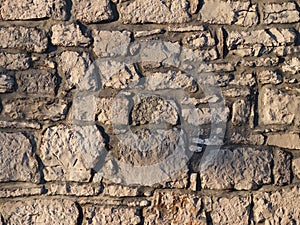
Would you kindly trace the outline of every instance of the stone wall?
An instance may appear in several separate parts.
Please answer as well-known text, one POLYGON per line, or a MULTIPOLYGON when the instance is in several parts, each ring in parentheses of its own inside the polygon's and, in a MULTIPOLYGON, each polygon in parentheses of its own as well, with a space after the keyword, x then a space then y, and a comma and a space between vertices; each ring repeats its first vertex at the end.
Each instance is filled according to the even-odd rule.
POLYGON ((70 225, 93 224, 152 224, 205 225, 300 224, 300 85, 300 14, 300 1, 280 0, 200 0, 0 0, 0 172, 0 224, 66 224, 70 225))

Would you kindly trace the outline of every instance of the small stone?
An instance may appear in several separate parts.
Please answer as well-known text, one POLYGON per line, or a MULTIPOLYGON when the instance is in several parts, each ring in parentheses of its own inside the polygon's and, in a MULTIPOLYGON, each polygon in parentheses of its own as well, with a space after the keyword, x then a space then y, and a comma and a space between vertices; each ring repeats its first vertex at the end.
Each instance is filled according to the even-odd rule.
POLYGON ((213 189, 222 190, 227 189, 246 190, 250 190, 259 188, 262 184, 270 184, 272 180, 271 177, 272 172, 271 168, 273 157, 271 152, 267 150, 263 150, 263 151, 252 148, 241 147, 236 149, 223 149, 216 153, 214 157, 209 161, 202 165, 199 165, 200 171, 201 186, 205 189, 213 189))
POLYGON ((139 0, 135 0, 130 2, 122 4, 119 11, 122 21, 127 24, 128 23, 138 24, 139 23, 156 23, 160 24, 169 23, 181 23, 188 22, 190 19, 189 15, 187 11, 187 1, 185 0, 162 1, 158 0, 151 0, 147 1, 139 0))
POLYGON ((100 206, 87 206, 83 208, 84 220, 84 224, 87 225, 89 224, 92 225, 106 224, 115 225, 124 224, 137 225, 141 223, 141 215, 139 210, 135 208, 129 207, 100 206))
POLYGON ((283 80, 282 77, 277 71, 265 70, 266 71, 259 72, 257 73, 258 79, 261 84, 274 84, 276 85, 282 83, 283 80))
POLYGON ((35 1, 29 0, 23 0, 22 2, 15 0, 5 0, 1 2, 0 11, 0 19, 5 20, 22 20, 37 19, 41 19, 50 18, 56 20, 67 20, 67 2, 63 0, 48 0, 50 1, 44 0, 35 1))
POLYGON ((295 54, 296 55, 300 53, 300 46, 280 46, 282 47, 277 47, 274 51, 274 53, 278 56, 284 56, 291 55, 295 54))
POLYGON ((241 97, 245 97, 250 96, 250 89, 248 88, 232 87, 234 88, 229 88, 225 90, 222 91, 223 96, 232 98, 241 97))
POLYGON ((204 26, 200 25, 189 25, 182 27, 177 26, 179 25, 172 25, 167 27, 167 31, 172 32, 186 32, 199 31, 203 31, 205 30, 204 26))
POLYGON ((288 72, 292 74, 296 74, 300 72, 300 57, 293 57, 293 58, 287 61, 285 61, 282 67, 282 71, 284 72, 288 72))
POLYGON ((51 31, 52 29, 52 35, 51 40, 53 45, 57 45, 66 47, 81 46, 85 47, 89 45, 91 41, 90 38, 86 37, 83 33, 78 24, 73 23, 69 25, 61 24, 59 24, 52 26, 51 31))
POLYGON ((104 188, 104 193, 102 194, 115 197, 132 197, 139 196, 139 192, 138 187, 132 186, 126 186, 120 185, 114 184, 116 185, 105 185, 104 188))
POLYGON ((0 128, 4 128, 5 129, 9 128, 14 129, 34 129, 38 130, 41 129, 41 125, 39 123, 35 122, 22 122, 6 121, 0 121, 0 128))
POLYGON ((241 59, 237 64, 241 66, 254 67, 273 67, 278 65, 279 63, 279 58, 277 57, 260 57, 262 58, 248 59, 241 59))
POLYGON ((99 57, 107 57, 122 56, 126 56, 128 52, 128 48, 131 41, 131 33, 127 31, 119 32, 121 31, 115 31, 93 30, 94 45, 93 50, 95 54, 99 57))
POLYGON ((2 93, 13 92, 15 87, 15 81, 13 77, 3 74, 0 74, 0 93, 2 93))
POLYGON ((248 224, 248 223, 250 216, 251 197, 249 196, 241 197, 243 196, 234 196, 236 197, 228 198, 224 197, 218 198, 214 201, 213 206, 212 212, 211 213, 211 217, 213 224, 228 224, 235 225, 248 224))
POLYGON ((242 73, 241 75, 237 76, 234 77, 236 78, 229 83, 235 85, 240 86, 245 86, 252 87, 256 85, 256 80, 254 74, 250 73, 242 73))
POLYGON ((206 32, 203 32, 191 35, 184 37, 183 41, 183 45, 184 44, 193 49, 197 49, 203 47, 208 47, 215 46, 216 43, 214 38, 209 31, 204 31, 206 32))
POLYGON ((22 200, 12 201, 14 200, 7 201, 1 205, 0 209, 5 221, 7 221, 7 224, 21 225, 38 224, 65 225, 76 225, 79 216, 79 212, 74 202, 64 199, 26 199, 22 200))
POLYGON ((276 155, 275 153, 274 177, 274 181, 275 185, 280 185, 278 186, 286 185, 291 183, 291 171, 292 161, 292 157, 288 152, 281 150, 277 150, 276 155))
POLYGON ((289 224, 294 221, 300 221, 300 211, 299 207, 300 195, 300 186, 293 186, 289 187, 276 191, 270 192, 266 192, 254 194, 254 205, 253 212, 254 220, 255 224, 259 224, 263 223, 268 224, 289 224))
POLYGON ((249 120, 250 110, 250 106, 249 102, 246 101, 242 99, 238 100, 237 100, 233 103, 232 110, 232 121, 233 125, 240 125, 247 124, 248 120, 249 120))
MULTIPOLYGON (((33 186, 33 185, 28 186, 28 183, 26 187, 13 186, 1 187, 0 188, 0 197, 3 198, 19 197, 28 196, 41 195, 43 192, 43 186, 39 186, 37 185, 33 186)), ((1 221, 0 223, 1 225, 1 221)))
POLYGON ((198 189, 198 180, 199 178, 198 173, 192 173, 190 176, 190 189, 193 191, 198 191, 199 187, 198 189))
POLYGON ((102 191, 102 187, 99 183, 95 184, 76 183, 69 182, 65 183, 58 183, 60 184, 54 183, 47 183, 45 184, 45 188, 47 191, 47 195, 55 195, 74 196, 95 196, 99 195, 102 191))
POLYGON ((299 158, 294 158, 293 161, 292 166, 293 164, 293 170, 294 176, 295 174, 297 178, 300 179, 300 158, 298 157, 299 158))
POLYGON ((113 16, 114 12, 112 10, 111 5, 109 0, 100 0, 102 1, 94 0, 73 0, 72 3, 73 3, 74 15, 76 19, 82 22, 87 23, 98 23, 104 21, 112 20, 115 17, 113 16))
POLYGON ((282 3, 271 3, 273 4, 268 3, 263 5, 263 23, 265 24, 280 23, 291 23, 298 22, 300 19, 299 12, 297 9, 295 2, 286 2, 282 3))
POLYGON ((48 47, 48 38, 47 38, 45 33, 40 30, 36 28, 29 28, 20 26, 16 26, 14 27, 0 27, 0 37, 1 41, 0 44, 0 48, 14 48, 31 52, 35 52, 40 53, 45 52, 48 47))
POLYGON ((0 172, 0 182, 17 181, 21 181, 25 182, 26 181, 39 183, 40 179, 40 175, 38 172, 38 163, 35 158, 33 151, 33 147, 29 139, 25 137, 22 133, 12 133, 0 132, 0 141, 1 145, 0 158, 0 163, 1 167, 0 172))
POLYGON ((277 146, 283 148, 291 149, 291 150, 295 149, 300 150, 300 139, 299 134, 287 133, 283 134, 269 134, 267 140, 267 145, 273 146, 277 146))
POLYGON ((157 34, 160 34, 164 32, 164 30, 162 29, 153 29, 155 30, 146 31, 148 30, 144 31, 138 31, 134 32, 134 37, 137 38, 141 37, 145 37, 157 34))
POLYGON ((197 12, 199 4, 199 0, 189 0, 190 8, 191 13, 194 14, 197 12))
POLYGON ((21 53, 14 54, 10 53, 0 52, 0 68, 6 69, 9 70, 25 70, 29 68, 30 66, 30 57, 26 54, 19 54, 21 53))

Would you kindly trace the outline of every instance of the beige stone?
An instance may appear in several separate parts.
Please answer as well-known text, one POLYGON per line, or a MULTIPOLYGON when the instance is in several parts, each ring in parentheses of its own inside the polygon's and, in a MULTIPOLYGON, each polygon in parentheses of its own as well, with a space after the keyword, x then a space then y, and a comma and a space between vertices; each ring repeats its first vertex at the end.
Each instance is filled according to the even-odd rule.
POLYGON ((16 181, 20 181, 39 182, 40 180, 40 175, 38 169, 38 163, 35 158, 35 154, 32 153, 33 147, 30 141, 26 136, 19 132, 17 133, 12 133, 0 132, 0 141, 1 145, 0 158, 0 167, 1 165, 0 174, 0 182, 16 181))
POLYGON ((52 36, 51 38, 52 44, 62 46, 68 47, 77 46, 81 46, 85 47, 89 45, 91 41, 90 38, 85 36, 80 28, 78 24, 73 23, 68 25, 63 24, 59 24, 52 26, 51 31, 52 29, 52 36))
POLYGON ((183 44, 184 44, 193 49, 197 49, 203 47, 208 47, 215 46, 216 43, 214 38, 209 31, 204 31, 206 32, 200 32, 196 34, 186 36, 183 40, 183 44))
POLYGON ((131 2, 122 4, 119 11, 121 18, 124 23, 157 23, 161 24, 166 23, 181 23, 189 21, 190 19, 189 15, 187 11, 187 2, 188 1, 184 0, 162 1, 158 0, 142 1, 144 0, 136 0, 131 2))
POLYGON ((133 196, 131 197, 138 196, 139 196, 139 188, 136 186, 126 186, 114 184, 109 184, 111 185, 104 185, 104 190, 103 194, 105 195, 117 197, 128 197, 133 196))
POLYGON ((276 71, 266 70, 257 73, 258 81, 262 84, 274 84, 276 85, 282 83, 282 79, 283 81, 281 74, 280 74, 276 71))
POLYGON ((22 54, 18 53, 17 54, 1 52, 0 55, 0 68, 3 68, 9 70, 24 70, 29 68, 30 61, 30 57, 26 54, 22 54))
POLYGON ((234 102, 232 108, 232 119, 231 119, 233 124, 236 125, 240 125, 247 124, 248 120, 249 120, 250 110, 250 106, 249 102, 248 102, 243 99, 239 99, 234 102))
POLYGON ((298 22, 300 19, 299 12, 296 7, 296 4, 293 2, 285 2, 281 3, 263 4, 263 23, 267 24, 278 23, 291 23, 298 22))
POLYGON ((5 49, 8 48, 14 48, 31 52, 36 52, 38 53, 45 52, 48 47, 48 38, 47 38, 45 33, 40 30, 36 28, 28 28, 20 26, 16 26, 14 27, 0 27, 0 37, 1 41, 0 43, 0 47, 5 49))
POLYGON ((206 159, 209 160, 202 165, 199 165, 200 173, 201 184, 202 188, 207 189, 227 189, 248 190, 255 189, 259 187, 264 184, 270 184, 272 180, 271 177, 271 165, 273 157, 271 152, 267 150, 259 150, 252 148, 241 147, 234 149, 227 149, 221 150, 211 159, 206 159))
POLYGON ((87 183, 89 184, 83 183, 71 183, 73 182, 62 183, 54 182, 56 183, 48 182, 44 185, 47 190, 47 195, 51 195, 72 196, 95 196, 99 195, 102 191, 102 187, 101 184, 97 183, 87 183))
POLYGON ((279 190, 279 191, 258 193, 254 195, 254 207, 253 211, 255 224, 263 223, 268 224, 290 224, 293 220, 297 223, 300 219, 300 211, 299 206, 300 194, 300 190, 299 186, 293 186, 295 187, 290 187, 279 190))
POLYGON ((199 0, 189 0, 190 7, 190 11, 193 15, 194 14, 197 12, 199 4, 199 0))
POLYGON ((226 89, 222 91, 223 96, 228 97, 234 98, 237 97, 246 97, 250 95, 250 89, 248 88, 242 87, 244 88, 236 87, 233 87, 226 89))
POLYGON ((246 59, 242 59, 237 63, 242 66, 253 67, 270 67, 277 66, 279 63, 279 58, 277 57, 260 57, 262 58, 246 59))
POLYGON ((11 200, 1 205, 0 209, 5 221, 7 221, 7 224, 22 225, 42 224, 63 225, 76 225, 79 214, 79 212, 74 202, 69 200, 59 199, 26 199, 15 201, 11 200))
POLYGON ((23 186, 2 186, 0 189, 0 197, 2 198, 21 197, 27 196, 40 195, 43 193, 43 189, 42 185, 37 186, 39 185, 34 186, 30 185, 27 184, 25 187, 23 186))
POLYGON ((5 0, 1 2, 0 11, 0 19, 5 20, 21 20, 38 19, 42 19, 49 18, 57 20, 65 20, 67 17, 67 2, 63 0, 34 0, 36 1, 28 0, 19 1, 15 0, 5 0))
POLYGON ((41 129, 41 125, 39 123, 35 122, 25 122, 9 121, 0 121, 0 128, 4 128, 5 129, 9 128, 14 129, 37 129, 35 130, 41 129))
POLYGON ((15 81, 13 77, 3 74, 0 74, 0 93, 2 93, 13 92, 15 87, 15 81))
POLYGON ((300 139, 299 134, 293 133, 285 133, 283 134, 269 134, 267 140, 267 145, 274 146, 276 146, 289 149, 300 149, 300 139))
POLYGON ((300 69, 300 57, 293 57, 292 59, 285 61, 282 67, 283 72, 288 72, 292 74, 296 74, 299 73, 300 69))
POLYGON ((294 158, 293 161, 292 166, 293 164, 293 170, 294 176, 295 174, 297 178, 300 179, 300 158, 298 157, 299 158, 294 158))
POLYGON ((292 156, 288 152, 281 150, 277 150, 275 155, 274 172, 274 181, 275 185, 286 185, 291 183, 291 174, 292 160, 292 156))

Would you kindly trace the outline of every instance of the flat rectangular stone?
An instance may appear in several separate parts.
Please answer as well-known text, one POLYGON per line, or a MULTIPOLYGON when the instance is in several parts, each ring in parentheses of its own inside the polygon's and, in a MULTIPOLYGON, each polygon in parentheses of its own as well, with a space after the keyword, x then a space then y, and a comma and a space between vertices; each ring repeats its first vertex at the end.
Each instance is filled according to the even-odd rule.
POLYGON ((13 92, 15 88, 15 81, 13 77, 11 76, 6 75, 4 74, 0 74, 0 93, 6 93, 13 92))
POLYGON ((10 53, 0 52, 0 68, 2 68, 8 70, 25 70, 29 68, 31 59, 30 58, 27 54, 19 54, 21 53, 14 54, 10 53))
POLYGON ((67 16, 67 1, 63 0, 34 0, 36 1, 28 0, 24 0, 20 1, 16 0, 2 0, 0 8, 0 19, 5 20, 19 20, 40 19, 49 18, 57 20, 65 20, 67 16))
POLYGON ((285 133, 283 134, 269 134, 267 140, 267 145, 273 146, 277 146, 283 148, 300 150, 300 139, 299 134, 293 133, 285 133))
POLYGON ((31 186, 33 185, 24 185, 23 187, 17 186, 4 186, 0 187, 0 196, 1 198, 20 197, 26 196, 41 195, 43 192, 43 186, 41 185, 31 186))
POLYGON ((44 185, 47 190, 47 195, 51 195, 74 196, 94 196, 99 195, 102 191, 102 185, 98 183, 91 183, 85 184, 87 183, 80 183, 66 182, 61 183, 55 182, 56 183, 48 182, 44 185))
POLYGON ((30 52, 35 52, 40 53, 45 51, 48 47, 48 39, 45 33, 40 30, 36 28, 29 28, 20 26, 17 26, 13 27, 0 27, 0 48, 4 48, 5 49, 10 48, 14 49, 14 48, 27 51, 30 52))

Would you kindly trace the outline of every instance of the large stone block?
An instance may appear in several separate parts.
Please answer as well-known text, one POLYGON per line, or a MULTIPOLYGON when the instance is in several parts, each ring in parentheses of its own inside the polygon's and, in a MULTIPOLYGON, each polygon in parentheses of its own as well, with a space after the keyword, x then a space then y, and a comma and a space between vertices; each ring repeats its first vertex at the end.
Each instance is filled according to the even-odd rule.
POLYGON ((267 140, 267 145, 273 146, 277 146, 282 148, 293 149, 291 150, 295 149, 299 150, 300 148, 300 138, 299 134, 295 133, 284 133, 282 134, 269 134, 267 140))
POLYGON ((17 181, 23 181, 40 182, 40 175, 38 171, 38 164, 33 153, 33 147, 29 139, 25 137, 22 133, 12 133, 0 132, 0 141, 1 145, 0 150, 0 182, 17 181))

